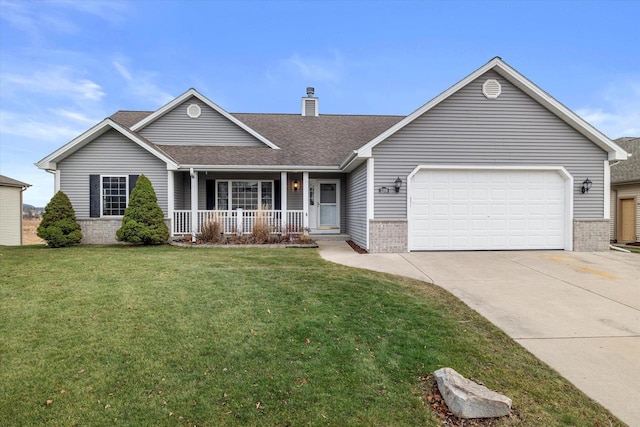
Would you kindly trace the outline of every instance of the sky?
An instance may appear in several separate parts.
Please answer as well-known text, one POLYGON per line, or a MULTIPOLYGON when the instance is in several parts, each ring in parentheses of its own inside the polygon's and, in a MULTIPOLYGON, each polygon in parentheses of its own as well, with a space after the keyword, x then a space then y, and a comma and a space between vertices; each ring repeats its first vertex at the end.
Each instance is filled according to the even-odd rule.
POLYGON ((408 114, 497 56, 611 138, 640 135, 640 0, 578 1, 549 0, 525 1, 305 1, 37 0, 0 0, 0 174, 32 184, 24 194, 24 203, 45 207, 54 192, 53 175, 36 168, 33 164, 118 110, 155 110, 192 87, 229 112, 276 113, 300 113, 300 100, 307 86, 315 86, 320 114, 408 114))

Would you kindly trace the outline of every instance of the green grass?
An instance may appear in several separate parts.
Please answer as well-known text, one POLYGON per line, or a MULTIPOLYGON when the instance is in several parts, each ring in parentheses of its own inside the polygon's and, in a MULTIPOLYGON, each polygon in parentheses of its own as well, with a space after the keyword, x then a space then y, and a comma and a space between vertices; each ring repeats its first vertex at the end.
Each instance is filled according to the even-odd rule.
POLYGON ((622 425, 615 418, 447 292, 425 283, 324 262, 314 250, 226 249, 198 249, 167 247, 81 247, 54 249, 34 246, 0 249, 0 425, 210 425, 438 425, 424 401, 424 383, 417 378, 447 365, 511 397, 522 425, 622 425))

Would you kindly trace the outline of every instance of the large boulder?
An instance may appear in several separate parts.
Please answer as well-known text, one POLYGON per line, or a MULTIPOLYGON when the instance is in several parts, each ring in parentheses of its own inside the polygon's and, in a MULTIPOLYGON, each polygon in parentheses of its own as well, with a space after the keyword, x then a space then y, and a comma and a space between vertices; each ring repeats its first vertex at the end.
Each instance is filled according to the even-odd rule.
POLYGON ((506 416, 510 413, 512 400, 505 396, 467 379, 451 368, 443 368, 434 372, 434 376, 437 382, 438 388, 449 410, 456 416, 462 418, 489 418, 506 416))

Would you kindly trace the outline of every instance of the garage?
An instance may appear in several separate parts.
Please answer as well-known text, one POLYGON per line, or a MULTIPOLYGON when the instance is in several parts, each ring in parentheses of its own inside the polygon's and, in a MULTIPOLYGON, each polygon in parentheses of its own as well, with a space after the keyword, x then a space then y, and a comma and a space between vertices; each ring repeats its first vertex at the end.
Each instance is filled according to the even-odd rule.
POLYGON ((570 222, 572 180, 564 168, 541 168, 537 167, 503 168, 420 166, 409 177, 408 225, 409 229, 409 250, 500 250, 571 249, 570 222))

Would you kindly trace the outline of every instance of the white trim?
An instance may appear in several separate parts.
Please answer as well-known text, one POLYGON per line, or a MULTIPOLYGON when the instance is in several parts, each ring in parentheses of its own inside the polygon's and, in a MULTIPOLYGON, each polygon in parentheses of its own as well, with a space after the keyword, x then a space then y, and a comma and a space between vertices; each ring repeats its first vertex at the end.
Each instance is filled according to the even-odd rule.
POLYGON ((168 169, 177 169, 178 165, 175 161, 150 145, 129 130, 110 119, 107 118, 82 134, 36 163, 36 166, 41 169, 56 169, 56 163, 88 144, 111 129, 115 130, 147 151, 166 163, 168 169))
POLYGON ((198 92, 196 89, 191 88, 153 113, 131 127, 132 132, 136 132, 148 125, 176 107, 191 97, 195 97, 230 121, 244 130, 268 146, 273 149, 280 149, 279 147, 233 116, 198 92))
POLYGON ((203 171, 222 172, 243 172, 247 171, 254 172, 279 172, 283 171, 292 172, 299 172, 303 171, 312 172, 342 172, 339 166, 313 166, 291 165, 212 165, 190 164, 185 164, 180 166, 179 169, 186 170, 193 168, 203 171))
POLYGON ((49 171, 54 174, 54 194, 60 191, 61 185, 61 177, 60 175, 61 171, 57 170, 56 170, 49 171))
POLYGON ((603 217, 605 219, 611 219, 611 214, 610 210, 611 206, 611 188, 610 165, 608 160, 604 160, 604 184, 603 217))
MULTIPOLYGON (((280 208, 282 212, 286 212, 288 209, 288 202, 287 198, 288 186, 289 185, 288 180, 288 176, 287 172, 281 172, 280 177, 281 177, 280 182, 281 180, 280 189, 280 198, 281 206, 280 208)), ((287 215, 283 214, 281 218, 281 224, 283 233, 286 229, 287 225, 287 215)))
POLYGON ((562 176, 565 181, 565 213, 564 236, 564 250, 573 251, 573 206, 574 202, 573 193, 573 186, 574 182, 573 177, 564 167, 560 166, 520 165, 494 165, 418 165, 407 177, 407 212, 408 234, 407 238, 408 244, 408 251, 411 252, 413 244, 411 225, 411 213, 412 179, 419 171, 424 170, 498 170, 539 171, 555 171, 562 176))
POLYGON ((603 134, 567 108, 503 61, 498 57, 496 57, 416 110, 408 116, 357 150, 359 157, 371 157, 371 149, 419 117, 488 71, 493 70, 551 111, 568 124, 601 148, 609 153, 608 160, 625 160, 628 153, 603 134))
MULTIPOLYGON (((167 199, 167 213, 172 223, 173 221, 173 215, 175 202, 174 197, 175 199, 175 188, 174 171, 169 170, 167 173, 167 186, 168 190, 167 199)), ((173 230, 173 228, 170 229, 173 230)))
POLYGON ((375 196, 374 167, 374 158, 368 158, 366 166, 366 212, 366 245, 365 249, 369 250, 370 244, 370 222, 374 217, 375 196))
POLYGON ((309 228, 309 187, 310 183, 309 176, 309 172, 303 172, 303 183, 302 187, 303 193, 303 226, 306 232, 309 228))
POLYGON ((191 201, 191 223, 192 237, 192 241, 195 243, 198 218, 197 214, 198 208, 198 185, 199 187, 198 178, 198 172, 190 168, 190 179, 191 201))

